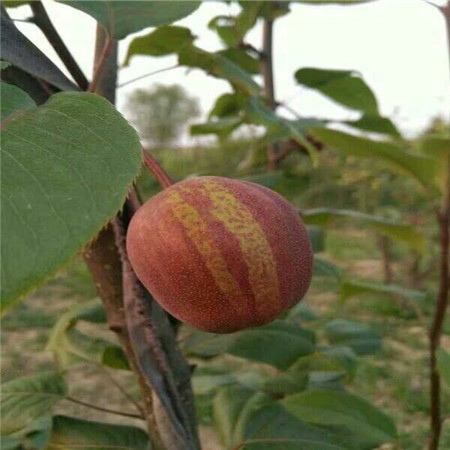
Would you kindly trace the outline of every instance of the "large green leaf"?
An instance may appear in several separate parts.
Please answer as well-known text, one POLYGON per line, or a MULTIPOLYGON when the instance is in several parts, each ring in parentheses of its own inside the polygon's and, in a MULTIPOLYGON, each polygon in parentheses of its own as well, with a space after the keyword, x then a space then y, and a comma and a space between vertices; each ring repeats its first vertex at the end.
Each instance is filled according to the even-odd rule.
POLYGON ((362 223, 366 226, 397 241, 404 242, 415 249, 421 252, 425 251, 425 240, 422 234, 417 231, 412 225, 400 222, 377 216, 374 216, 356 211, 348 210, 339 210, 328 208, 320 208, 311 210, 305 210, 301 212, 302 219, 306 224, 327 227, 333 226, 336 220, 343 219, 349 219, 353 221, 357 221, 362 223))
POLYGON ((82 449, 91 450, 151 450, 151 445, 147 435, 141 428, 90 421, 60 415, 53 418, 53 430, 47 450, 78 450, 82 449))
POLYGON ((16 86, 12 85, 3 82, 0 83, 1 89, 0 119, 1 123, 2 122, 13 114, 21 110, 35 107, 36 105, 29 95, 16 86))
POLYGON ((62 93, 53 96, 44 106, 28 110, 11 118, 2 129, 2 178, 1 182, 3 243, 2 248, 2 309, 10 306, 14 300, 45 281, 71 260, 98 232, 121 207, 131 184, 141 168, 141 148, 137 134, 108 101, 94 94, 78 93, 62 93))
POLYGON ((188 28, 177 26, 162 26, 145 35, 137 37, 132 40, 128 48, 127 54, 124 63, 125 66, 129 64, 131 58, 136 55, 155 56, 161 56, 176 53, 178 53, 184 46, 189 45, 194 41, 195 37, 188 28))
POLYGON ((1 57, 16 67, 39 79, 43 80, 60 89, 66 91, 75 91, 79 90, 78 86, 68 79, 66 75, 32 42, 23 34, 21 33, 10 18, 5 10, 2 10, 0 17, 0 26, 2 31, 1 42, 1 57))
POLYGON ((420 181, 425 188, 429 188, 433 183, 438 173, 438 164, 431 158, 406 152, 399 146, 393 143, 384 141, 376 141, 361 137, 356 136, 336 130, 324 128, 313 128, 310 131, 313 136, 321 142, 329 146, 337 149, 347 155, 364 158, 378 159, 388 163, 395 168, 411 175, 420 181))
POLYGON ((295 73, 295 77, 298 83, 311 89, 314 89, 336 102, 346 107, 364 112, 368 114, 378 114, 378 108, 375 96, 369 87, 360 76, 353 71, 343 70, 332 70, 312 68, 302 68, 295 73))
POLYGON ((100 300, 95 300, 76 304, 60 317, 51 332, 46 350, 53 352, 56 361, 61 369, 64 370, 75 364, 85 362, 92 362, 109 366, 121 369, 129 369, 128 363, 121 347, 114 343, 103 339, 90 336, 75 329, 79 320, 98 321, 98 312, 102 312, 103 310, 100 300))
POLYGON ((66 394, 66 386, 64 380, 59 374, 53 372, 49 372, 16 379, 6 383, 1 386, 1 415, 2 419, 0 429, 2 435, 8 435, 19 431, 27 427, 34 421, 42 416, 47 415, 58 402, 63 399, 66 394))
POLYGON ((235 87, 238 91, 250 94, 256 94, 260 92, 261 88, 253 79, 251 75, 244 70, 238 65, 218 52, 214 53, 208 52, 193 45, 189 45, 182 48, 178 54, 178 60, 179 64, 189 67, 201 69, 213 76, 219 78, 229 81, 231 85, 235 87))
POLYGON ((388 285, 371 281, 347 279, 341 283, 340 292, 340 297, 342 301, 346 300, 353 297, 358 297, 368 295, 384 298, 388 297, 402 298, 416 302, 422 301, 426 298, 426 294, 420 291, 408 289, 395 285, 388 285))
POLYGON ((90 1, 68 0, 58 0, 63 3, 87 13, 104 26, 109 33, 116 39, 123 39, 129 34, 150 27, 155 27, 172 23, 189 15, 199 7, 201 1, 139 1, 99 0, 90 1))
POLYGON ((284 370, 301 356, 312 353, 314 349, 314 336, 312 332, 303 328, 296 324, 278 320, 266 325, 255 328, 251 328, 235 333, 227 335, 215 335, 210 333, 196 332, 186 341, 186 350, 193 355, 204 357, 212 357, 224 352, 247 359, 266 363, 284 370))
POLYGON ((450 354, 441 348, 442 349, 438 349, 437 356, 437 364, 439 372, 441 376, 447 384, 450 389, 450 354))
POLYGON ((297 446, 288 448, 315 450, 345 450, 337 442, 336 438, 326 430, 306 424, 288 412, 268 395, 259 393, 237 386, 229 386, 219 390, 214 399, 214 417, 219 434, 225 448, 251 449, 255 448, 267 450, 284 449, 284 442, 297 446), (267 446, 252 447, 256 443, 267 446))
POLYGON ((367 325, 342 319, 335 319, 327 324, 325 328, 325 333, 327 338, 330 343, 335 345, 349 347, 357 354, 362 355, 375 353, 377 351, 381 348, 382 342, 380 336, 369 328, 367 325))
POLYGON ((366 443, 366 447, 372 448, 393 440, 397 437, 395 425, 391 419, 365 400, 357 396, 345 392, 324 390, 307 391, 288 397, 281 402, 287 410, 303 421, 317 425, 341 427, 347 430, 350 434, 354 434, 361 441, 366 443))

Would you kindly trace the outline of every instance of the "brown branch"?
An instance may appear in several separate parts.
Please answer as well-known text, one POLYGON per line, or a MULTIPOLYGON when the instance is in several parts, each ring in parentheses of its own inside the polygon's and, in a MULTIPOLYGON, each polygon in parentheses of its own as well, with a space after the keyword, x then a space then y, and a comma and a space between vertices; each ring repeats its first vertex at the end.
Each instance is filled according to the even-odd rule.
POLYGON ((447 192, 444 193, 438 219, 440 234, 440 275, 439 288, 434 315, 429 337, 430 339, 430 372, 431 424, 431 433, 428 450, 437 450, 439 447, 439 443, 442 426, 441 412, 441 384, 440 375, 437 366, 437 351, 440 345, 443 325, 449 301, 450 279, 449 267, 450 245, 450 156, 448 161, 447 182, 447 192))
POLYGON ((89 82, 61 38, 51 21, 41 1, 33 1, 29 4, 33 13, 33 22, 38 26, 54 49, 65 66, 75 81, 82 90, 86 90, 88 88, 89 82))
MULTIPOLYGON (((83 256, 88 268, 92 275, 104 306, 109 327, 116 335, 124 351, 130 365, 137 378, 141 391, 148 431, 154 450, 163 450, 164 446, 153 413, 153 406, 152 391, 148 387, 143 376, 138 367, 126 324, 123 300, 122 265, 119 251, 116 245, 114 230, 109 223, 98 235, 94 242, 84 251, 83 256)), ((117 75, 117 45, 115 41, 108 57, 104 58, 106 44, 109 39, 105 31, 101 26, 97 25, 95 61, 99 61, 95 65, 98 69, 100 59, 106 70, 102 73, 97 71, 96 92, 114 104, 115 100, 115 90, 117 75)), ((134 194, 126 201, 125 210, 131 215, 138 206, 138 200, 134 194)), ((116 220, 124 220, 129 218, 122 217, 116 220)))
MULTIPOLYGON (((267 105, 271 110, 275 110, 277 105, 275 98, 275 91, 273 71, 273 20, 265 18, 263 25, 263 48, 260 60, 260 68, 263 79, 264 93, 267 105)), ((267 149, 268 169, 270 171, 277 171, 280 162, 277 159, 277 154, 279 150, 279 145, 275 142, 268 145, 267 149)), ((268 7, 272 7, 271 3, 268 7)))
MULTIPOLYGON (((439 289, 436 303, 435 312, 429 335, 430 343, 430 396, 431 430, 428 447, 429 450, 438 450, 442 427, 441 394, 441 381, 439 372, 437 366, 437 351, 440 345, 443 325, 449 302, 450 280, 450 264, 449 260, 450 256, 450 154, 447 163, 446 184, 445 191, 443 192, 441 204, 437 217, 439 225, 440 243, 440 274, 439 289)), ((441 9, 445 19, 447 37, 449 61, 450 64, 450 1, 447 5, 441 9)))
POLYGON ((82 401, 69 396, 68 396, 64 398, 64 399, 71 402, 93 409, 100 411, 105 412, 112 414, 128 417, 142 419, 144 420, 146 418, 144 416, 131 413, 128 413, 101 407, 82 401))

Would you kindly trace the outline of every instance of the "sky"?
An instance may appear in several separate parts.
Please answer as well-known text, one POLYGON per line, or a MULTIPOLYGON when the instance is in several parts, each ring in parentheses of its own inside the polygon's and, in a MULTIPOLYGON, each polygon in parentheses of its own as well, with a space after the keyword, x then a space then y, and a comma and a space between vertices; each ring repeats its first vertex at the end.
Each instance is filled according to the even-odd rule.
MULTIPOLYGON (((277 20, 274 29, 274 72, 277 100, 285 102, 303 116, 336 119, 357 119, 358 114, 344 109, 315 92, 299 87, 295 82, 293 74, 301 67, 311 67, 354 70, 359 71, 377 96, 381 112, 392 119, 406 136, 412 137, 424 130, 435 116, 450 120, 450 84, 449 61, 444 21, 437 9, 422 0, 380 0, 361 5, 347 6, 291 4, 291 13, 277 20)), ((60 3, 43 0, 48 12, 55 26, 85 73, 90 76, 92 72, 95 36, 95 22, 90 16, 60 3)), ((232 91, 228 83, 205 75, 201 70, 176 69, 153 75, 119 88, 117 106, 123 113, 127 95, 134 89, 150 87, 156 83, 167 84, 181 84, 192 95, 198 97, 205 116, 220 94, 232 91)), ((211 51, 219 50, 223 46, 214 32, 208 29, 207 24, 216 15, 230 13, 230 5, 209 1, 203 3, 197 11, 176 24, 189 27, 197 37, 196 45, 211 51)), ((129 67, 121 68, 118 81, 119 85, 135 78, 176 64, 176 56, 155 57, 134 57, 129 67)), ((17 27, 67 73, 43 35, 33 24, 16 22, 17 27)), ((148 33, 148 29, 132 35, 120 42, 119 61, 123 62, 129 43, 135 36, 148 33)), ((249 34, 249 42, 259 48, 263 29, 259 24, 249 34)), ((10 11, 13 18, 24 18, 30 16, 28 5, 10 11)), ((432 0, 441 5, 444 0, 432 0)))

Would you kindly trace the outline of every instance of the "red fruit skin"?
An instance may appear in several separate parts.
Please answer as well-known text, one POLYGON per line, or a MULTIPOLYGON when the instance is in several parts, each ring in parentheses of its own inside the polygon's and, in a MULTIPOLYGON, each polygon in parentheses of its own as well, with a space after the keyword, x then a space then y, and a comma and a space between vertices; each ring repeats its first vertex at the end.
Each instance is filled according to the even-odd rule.
POLYGON ((313 254, 308 234, 295 208, 282 197, 269 189, 252 183, 220 177, 196 177, 177 183, 148 200, 132 218, 127 235, 127 251, 134 270, 141 281, 162 307, 181 321, 204 331, 219 333, 228 333, 251 327, 263 325, 276 319, 282 312, 296 304, 305 294, 311 281, 313 254))

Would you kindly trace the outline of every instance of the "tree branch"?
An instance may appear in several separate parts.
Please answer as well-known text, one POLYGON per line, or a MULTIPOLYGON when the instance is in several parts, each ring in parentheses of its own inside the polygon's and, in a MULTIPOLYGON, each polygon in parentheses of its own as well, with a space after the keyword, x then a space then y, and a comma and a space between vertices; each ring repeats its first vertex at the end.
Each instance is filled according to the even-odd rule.
POLYGON ((40 29, 46 37, 75 81, 82 90, 86 90, 88 88, 89 82, 61 38, 51 21, 41 1, 30 1, 30 6, 33 13, 33 21, 40 29))
MULTIPOLYGON (((439 372, 437 366, 437 351, 440 345, 443 325, 449 302, 450 280, 450 171, 450 154, 447 161, 446 183, 437 217, 439 226, 440 242, 440 274, 439 289, 436 303, 435 312, 429 335, 430 343, 430 399, 431 421, 431 430, 428 448, 430 450, 438 450, 442 427, 441 394, 441 381, 439 372)), ((450 0, 445 7, 441 8, 445 21, 447 36, 449 62, 450 64, 450 0)))
POLYGON ((174 183, 169 176, 162 167, 153 157, 148 151, 144 150, 144 159, 147 166, 152 173, 163 189, 170 187, 174 183))

